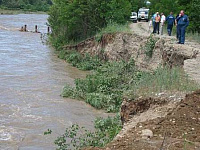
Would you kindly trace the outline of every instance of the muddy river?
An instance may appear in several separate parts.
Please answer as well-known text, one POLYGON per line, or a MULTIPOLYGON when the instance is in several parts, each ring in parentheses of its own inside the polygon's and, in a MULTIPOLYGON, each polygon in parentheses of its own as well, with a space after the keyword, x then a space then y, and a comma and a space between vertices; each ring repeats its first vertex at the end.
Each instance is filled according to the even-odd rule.
POLYGON ((80 71, 66 63, 62 60, 58 59, 53 50, 48 46, 42 43, 40 34, 28 32, 19 32, 18 29, 26 23, 28 30, 33 31, 35 25, 38 25, 39 30, 43 33, 47 33, 47 28, 46 24, 48 15, 30 14, 21 14, 19 15, 0 15, 0 150, 15 150, 52 150, 56 148, 53 142, 56 137, 64 133, 66 127, 76 123, 89 129, 93 129, 93 122, 96 117, 107 115, 96 110, 83 102, 75 100, 60 97, 61 90, 66 83, 73 85, 74 78, 81 78, 85 76, 85 73, 80 71), (53 130, 53 134, 45 136, 42 133, 48 129, 53 130))

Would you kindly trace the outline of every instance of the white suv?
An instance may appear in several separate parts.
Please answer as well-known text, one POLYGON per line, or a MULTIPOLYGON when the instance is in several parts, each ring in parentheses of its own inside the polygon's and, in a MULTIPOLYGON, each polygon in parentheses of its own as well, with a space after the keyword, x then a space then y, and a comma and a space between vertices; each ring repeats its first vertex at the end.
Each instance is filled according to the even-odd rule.
POLYGON ((138 12, 138 21, 145 20, 148 22, 149 18, 149 9, 144 8, 140 8, 138 12))
POLYGON ((130 18, 130 20, 136 23, 137 23, 137 13, 136 12, 132 12, 130 18))

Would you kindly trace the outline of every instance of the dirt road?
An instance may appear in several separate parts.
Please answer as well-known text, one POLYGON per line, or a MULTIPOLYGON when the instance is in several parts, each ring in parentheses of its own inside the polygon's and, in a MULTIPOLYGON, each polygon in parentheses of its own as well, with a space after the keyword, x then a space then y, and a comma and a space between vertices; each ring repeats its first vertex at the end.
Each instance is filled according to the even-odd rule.
MULTIPOLYGON (((184 69, 187 74, 194 80, 200 84, 200 54, 198 54, 197 53, 196 58, 190 59, 185 60, 184 63, 184 69)), ((200 44, 194 41, 188 41, 186 37, 186 43, 183 45, 176 44, 177 42, 176 38, 175 36, 171 36, 171 37, 165 34, 163 35, 159 35, 155 34, 155 36, 161 38, 165 39, 170 40, 171 44, 175 47, 176 47, 181 50, 183 49, 186 53, 189 53, 194 52, 199 53, 200 51, 200 44)), ((134 23, 130 25, 132 31, 137 34, 143 36, 149 36, 152 32, 153 29, 151 28, 149 31, 149 27, 147 22, 137 22, 139 23, 134 23)))

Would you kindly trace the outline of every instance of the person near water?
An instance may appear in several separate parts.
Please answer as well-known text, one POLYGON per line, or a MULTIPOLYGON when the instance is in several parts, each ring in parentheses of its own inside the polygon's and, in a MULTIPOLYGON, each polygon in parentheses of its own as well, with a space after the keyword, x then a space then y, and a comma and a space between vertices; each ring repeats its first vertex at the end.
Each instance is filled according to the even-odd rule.
POLYGON ((173 16, 173 12, 170 12, 170 13, 169 17, 168 15, 166 19, 167 25, 167 31, 169 36, 171 36, 173 26, 175 23, 175 17, 173 16))
POLYGON ((159 12, 157 12, 156 15, 155 20, 155 24, 154 28, 153 33, 157 33, 156 32, 159 34, 159 30, 160 18, 159 12))
POLYGON ((160 23, 161 21, 160 26, 160 34, 163 35, 163 30, 164 24, 166 20, 166 18, 164 14, 165 13, 161 13, 161 19, 160 23))
POLYGON ((177 19, 178 26, 179 40, 178 44, 184 44, 185 42, 185 35, 186 29, 189 24, 189 20, 188 16, 184 14, 184 10, 181 10, 179 16, 175 19, 177 19))

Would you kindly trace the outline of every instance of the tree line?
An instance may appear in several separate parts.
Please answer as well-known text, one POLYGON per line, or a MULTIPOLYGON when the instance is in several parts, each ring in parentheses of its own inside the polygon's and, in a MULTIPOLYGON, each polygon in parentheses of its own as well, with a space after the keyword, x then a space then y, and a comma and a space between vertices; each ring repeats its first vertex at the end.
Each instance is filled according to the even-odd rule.
POLYGON ((115 23, 124 24, 128 19, 130 15, 131 9, 131 5, 129 1, 130 0, 53 0, 53 5, 50 10, 49 14, 50 16, 48 21, 52 29, 52 36, 56 39, 60 42, 72 42, 82 40, 86 38, 94 35, 98 31, 105 27, 110 23, 115 22, 115 23))
POLYGON ((51 4, 52 6, 52 1, 50 0, 0 0, 0 7, 2 8, 17 9, 22 9, 36 11, 48 11, 50 6, 51 4))
POLYGON ((177 15, 181 9, 184 9, 186 14, 190 17, 190 23, 189 30, 193 32, 200 32, 200 1, 198 0, 150 0, 151 4, 152 5, 146 6, 146 0, 53 0, 53 5, 50 10, 49 13, 50 16, 48 21, 52 29, 52 37, 54 38, 53 42, 63 43, 61 44, 82 40, 86 38, 95 35, 99 31, 106 26, 111 23, 125 24, 129 19, 132 10, 137 12, 139 8, 144 7, 150 7, 150 15, 158 11, 160 12, 164 12, 166 16, 172 11, 177 15))

